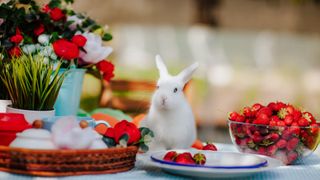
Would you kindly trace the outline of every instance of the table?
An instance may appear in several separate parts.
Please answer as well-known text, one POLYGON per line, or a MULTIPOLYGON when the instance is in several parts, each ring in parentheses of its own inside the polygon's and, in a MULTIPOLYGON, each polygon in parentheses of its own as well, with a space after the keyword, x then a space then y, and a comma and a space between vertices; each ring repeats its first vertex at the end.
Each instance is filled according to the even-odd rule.
MULTIPOLYGON (((136 166, 133 170, 127 172, 115 174, 97 175, 76 176, 57 178, 51 178, 35 177, 20 175, 12 174, 4 172, 0 172, 0 180, 53 180, 57 179, 68 180, 103 180, 114 179, 118 180, 125 179, 135 179, 139 180, 148 179, 189 179, 191 178, 172 175, 163 172, 158 168, 150 166, 145 160, 148 156, 138 155, 137 159, 136 166)), ((242 179, 257 179, 261 180, 266 179, 287 180, 315 180, 320 179, 320 159, 317 155, 313 154, 298 165, 286 166, 270 171, 262 172, 250 177, 244 178, 242 179)), ((236 151, 235 147, 230 144, 217 144, 218 150, 229 151, 236 151)), ((242 180, 241 178, 237 178, 237 180, 242 180)))

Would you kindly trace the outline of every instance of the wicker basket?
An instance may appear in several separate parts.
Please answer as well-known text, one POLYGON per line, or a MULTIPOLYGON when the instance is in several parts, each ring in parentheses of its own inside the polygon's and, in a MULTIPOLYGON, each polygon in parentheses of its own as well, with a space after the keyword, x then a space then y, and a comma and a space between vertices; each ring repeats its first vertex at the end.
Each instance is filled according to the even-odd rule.
POLYGON ((134 167, 136 156, 138 149, 136 146, 132 146, 125 148, 115 148, 96 150, 36 150, 17 148, 12 148, 0 146, 0 171, 4 171, 13 173, 42 176, 68 176, 73 175, 96 174, 116 173, 130 170, 134 167))

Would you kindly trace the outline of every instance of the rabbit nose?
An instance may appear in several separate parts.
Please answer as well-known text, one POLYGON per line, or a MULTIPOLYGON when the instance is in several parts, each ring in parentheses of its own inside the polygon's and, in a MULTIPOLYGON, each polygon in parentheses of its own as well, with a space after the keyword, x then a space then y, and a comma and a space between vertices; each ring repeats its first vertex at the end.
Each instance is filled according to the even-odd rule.
POLYGON ((165 103, 167 99, 167 97, 165 96, 161 96, 162 104, 166 104, 165 103))

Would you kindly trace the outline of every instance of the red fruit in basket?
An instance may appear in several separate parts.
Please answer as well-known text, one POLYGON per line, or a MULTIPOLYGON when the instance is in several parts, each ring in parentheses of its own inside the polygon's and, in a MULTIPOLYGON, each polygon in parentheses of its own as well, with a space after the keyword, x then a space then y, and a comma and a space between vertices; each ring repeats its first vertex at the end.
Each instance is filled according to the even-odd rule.
POLYGON ((203 150, 206 150, 217 151, 217 149, 215 145, 211 143, 206 145, 203 147, 203 150))
POLYGON ((181 153, 183 154, 179 154, 175 159, 175 162, 183 164, 195 164, 195 161, 193 159, 191 154, 189 153, 181 153))
POLYGON ((269 122, 269 126, 273 126, 271 127, 277 126, 277 121, 270 120, 272 121, 269 122))
POLYGON ((258 124, 267 125, 269 124, 270 120, 268 116, 269 115, 263 114, 259 114, 257 118, 255 118, 257 119, 253 121, 254 124, 258 124))
POLYGON ((272 114, 272 109, 268 107, 264 107, 262 108, 257 112, 256 116, 258 117, 262 114, 264 114, 268 116, 269 118, 272 114))
POLYGON ((271 117, 270 120, 271 121, 276 121, 276 122, 280 121, 279 117, 275 115, 271 117))
POLYGON ((301 117, 298 121, 298 125, 301 126, 308 126, 309 125, 309 121, 307 119, 302 117, 302 119, 301 117))
POLYGON ((193 158, 196 163, 196 164, 203 165, 206 163, 206 156, 205 155, 201 153, 198 153, 194 155, 193 158))
POLYGON ((299 139, 294 137, 295 138, 290 139, 287 143, 287 147, 286 145, 287 150, 291 151, 291 150, 295 149, 299 142, 299 139))
POLYGON ((298 122, 294 122, 290 125, 293 126, 299 126, 298 122))
POLYGON ((296 126, 292 126, 290 127, 289 128, 289 132, 290 132, 292 136, 298 136, 300 133, 300 127, 296 126))
POLYGON ((176 151, 170 151, 166 153, 163 159, 163 160, 168 161, 174 161, 178 154, 176 151))
POLYGON ((277 133, 274 133, 270 134, 270 140, 274 142, 278 140, 279 139, 279 135, 277 133))
POLYGON ((277 102, 275 106, 275 110, 278 111, 281 109, 287 107, 285 106, 287 105, 282 102, 277 102))
POLYGON ((295 110, 295 109, 292 105, 288 105, 286 108, 286 109, 289 114, 293 114, 295 110))
POLYGON ((258 112, 263 106, 261 104, 257 103, 255 104, 251 107, 252 112, 253 111, 254 112, 258 112))
POLYGON ((295 121, 297 121, 301 118, 302 114, 300 111, 296 110, 292 113, 294 120, 295 121))
POLYGON ((287 156, 288 162, 288 164, 290 164, 298 158, 298 154, 295 152, 289 152, 287 156))
POLYGON ((277 126, 286 126, 285 122, 283 121, 278 121, 277 124, 277 126))
POLYGON ((316 123, 316 121, 312 114, 308 112, 304 112, 302 115, 304 119, 305 117, 306 121, 307 119, 309 123, 316 123))
POLYGON ((271 110, 276 111, 276 103, 274 102, 272 102, 268 104, 267 107, 269 107, 271 110))
POLYGON ((275 154, 278 149, 279 148, 275 145, 272 145, 268 147, 267 150, 267 155, 271 156, 275 154))
POLYGON ((310 125, 311 129, 310 127, 310 133, 314 135, 317 135, 319 132, 319 128, 317 124, 315 123, 310 125))
POLYGON ((259 154, 266 155, 267 153, 267 149, 264 147, 259 147, 257 151, 259 154))
POLYGON ((280 149, 285 148, 287 144, 287 141, 283 139, 280 139, 276 144, 276 146, 280 149))
POLYGON ((245 121, 245 117, 242 115, 238 115, 235 121, 238 122, 244 122, 245 121))
POLYGON ((251 108, 249 107, 244 107, 243 110, 243 115, 247 117, 252 117, 253 115, 252 111, 251 113, 251 108))
POLYGON ((285 124, 288 126, 290 126, 292 124, 293 120, 294 120, 292 115, 287 115, 284 119, 285 124))
POLYGON ((237 112, 231 112, 229 115, 229 120, 233 121, 237 121, 236 120, 239 115, 237 112))
POLYGON ((291 133, 289 129, 284 129, 286 130, 282 131, 282 133, 281 137, 286 140, 288 140, 292 137, 291 133))
POLYGON ((254 133, 252 139, 254 143, 258 143, 262 141, 264 138, 259 134, 261 133, 254 133))

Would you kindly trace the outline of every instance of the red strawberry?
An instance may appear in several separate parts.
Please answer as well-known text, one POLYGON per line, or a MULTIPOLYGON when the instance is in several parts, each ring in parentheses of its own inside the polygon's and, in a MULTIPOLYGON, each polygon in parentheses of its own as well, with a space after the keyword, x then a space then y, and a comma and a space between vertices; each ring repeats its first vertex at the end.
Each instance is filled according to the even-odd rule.
POLYGON ((267 149, 264 147, 259 147, 257 151, 259 155, 260 154, 265 155, 267 154, 267 149))
POLYGON ((231 112, 229 115, 229 120, 233 121, 237 120, 235 119, 240 115, 236 112, 231 112))
POLYGON ((270 134, 270 140, 274 142, 278 140, 279 139, 279 135, 277 133, 274 133, 270 134))
POLYGON ((270 121, 269 117, 267 116, 269 115, 263 114, 259 114, 256 120, 253 121, 254 124, 259 124, 268 125, 270 121))
POLYGON ((293 114, 295 110, 293 106, 292 105, 288 105, 286 108, 286 109, 289 114, 293 114))
POLYGON ((195 161, 193 159, 191 154, 189 153, 185 154, 187 153, 181 153, 183 154, 179 154, 175 159, 175 162, 183 164, 195 164, 195 161))
POLYGON ((181 154, 185 155, 185 157, 193 159, 192 158, 192 154, 189 152, 185 152, 181 154))
POLYGON ((243 111, 243 115, 247 117, 252 117, 253 115, 252 111, 251 113, 251 108, 249 107, 244 107, 243 111))
POLYGON ((308 126, 309 125, 309 121, 305 118, 303 118, 303 117, 299 119, 298 122, 299 126, 308 126))
POLYGON ((244 122, 245 121, 245 117, 242 115, 238 115, 235 121, 238 122, 244 122))
POLYGON ((215 145, 211 143, 206 145, 203 147, 203 150, 206 150, 217 151, 217 149, 215 145))
POLYGON ((295 148, 298 144, 299 143, 299 139, 294 137, 295 138, 290 139, 287 144, 286 148, 288 148, 286 149, 290 151, 294 149, 295 149, 295 148))
POLYGON ((290 164, 298 158, 298 154, 297 153, 293 151, 294 152, 289 152, 287 156, 288 160, 288 164, 290 164))
POLYGON ((289 132, 293 135, 298 136, 300 133, 300 128, 297 126, 293 126, 289 127, 289 132))
POLYGON ((287 105, 282 102, 277 102, 275 106, 275 110, 278 111, 281 109, 287 107, 285 106, 287 105))
POLYGON ((265 138, 261 137, 261 136, 259 132, 257 130, 253 135, 252 139, 254 143, 262 142, 261 141, 265 138))
POLYGON ((270 156, 274 155, 278 149, 279 148, 275 145, 272 145, 268 147, 267 150, 267 154, 270 156))
POLYGON ((196 164, 203 165, 206 163, 206 156, 205 155, 201 153, 198 153, 194 155, 193 158, 196 163, 196 164))
POLYGON ((257 112, 263 107, 261 104, 257 103, 255 104, 251 107, 251 109, 252 111, 257 112))
POLYGON ((301 115, 307 120, 308 120, 309 123, 316 123, 316 121, 312 114, 308 112, 305 112, 301 115))
POLYGON ((285 122, 283 121, 278 121, 277 124, 277 126, 286 126, 285 122))
POLYGON ((272 102, 268 104, 267 107, 269 107, 271 110, 276 111, 276 103, 272 102))
POLYGON ((315 123, 310 125, 311 126, 310 131, 311 134, 316 135, 319 133, 319 128, 317 124, 315 123))
POLYGON ((284 129, 286 130, 282 131, 282 136, 281 137, 286 140, 288 140, 292 137, 291 133, 289 129, 284 129))
POLYGON ((168 161, 175 161, 173 160, 177 157, 178 153, 175 151, 170 151, 166 153, 163 159, 163 160, 168 161))
POLYGON ((276 122, 280 121, 279 117, 275 115, 271 117, 270 120, 271 121, 276 121, 276 122))
POLYGON ((280 139, 276 144, 276 145, 279 149, 284 148, 286 147, 287 143, 287 141, 283 139, 280 139))
POLYGON ((292 115, 287 115, 286 117, 285 115, 284 121, 287 126, 290 126, 292 124, 293 120, 294 120, 292 115))
POLYGON ((302 114, 300 111, 296 110, 292 113, 294 120, 295 121, 297 121, 301 118, 302 114))
POLYGON ((270 117, 272 114, 272 109, 268 107, 264 107, 262 108, 257 112, 256 116, 259 117, 259 115, 264 114, 268 116, 266 117, 270 117))

